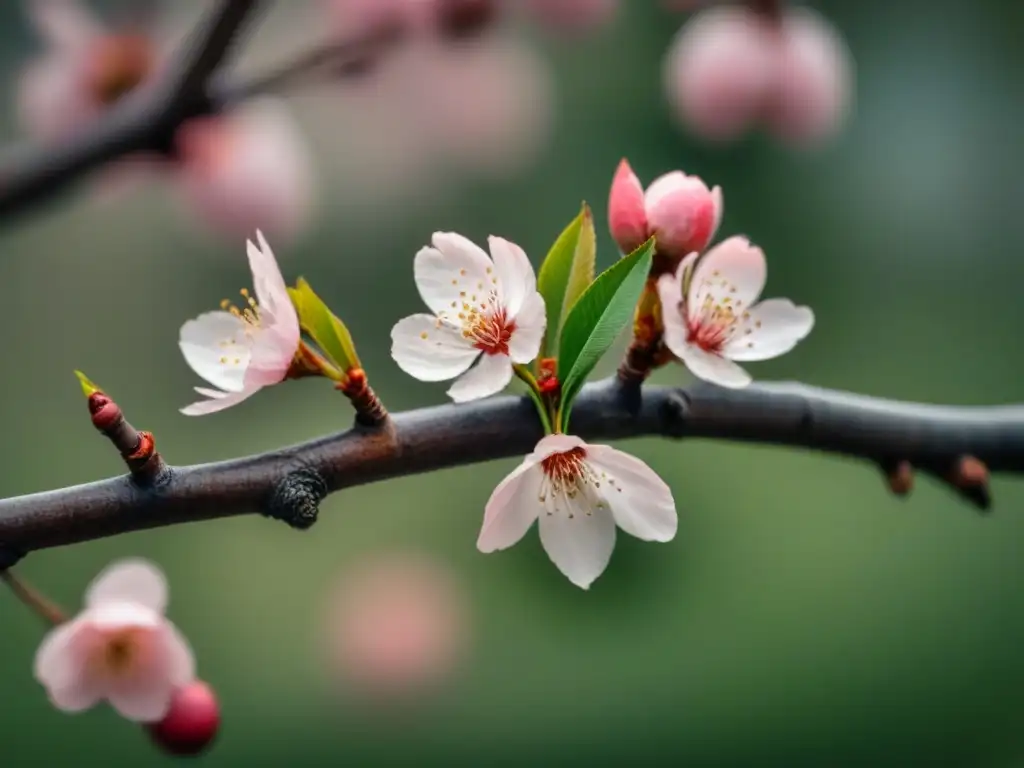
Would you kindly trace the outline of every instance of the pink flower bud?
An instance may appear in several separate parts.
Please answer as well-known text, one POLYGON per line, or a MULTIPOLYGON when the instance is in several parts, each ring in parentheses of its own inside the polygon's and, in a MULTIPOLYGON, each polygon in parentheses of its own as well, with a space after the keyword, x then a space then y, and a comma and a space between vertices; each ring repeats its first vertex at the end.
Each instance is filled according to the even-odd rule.
POLYGON ((710 191, 700 178, 686 175, 680 171, 674 171, 657 178, 647 189, 644 199, 651 234, 655 235, 658 254, 679 260, 691 252, 701 252, 708 246, 720 223, 723 206, 722 194, 719 186, 710 191))
POLYGON ((528 11, 539 21, 551 27, 563 30, 587 30, 596 28, 608 23, 613 19, 618 8, 618 0, 526 0, 525 5, 528 11))
POLYGON ((203 681, 196 681, 177 690, 172 697, 170 709, 161 721, 149 725, 145 728, 154 742, 164 750, 175 755, 195 755, 206 749, 217 735, 220 724, 219 703, 211 687, 203 681))
POLYGON ((645 205, 644 191, 640 181, 633 171, 627 160, 622 159, 616 171, 611 187, 608 207, 609 225, 611 234, 623 253, 630 253, 649 238, 649 228, 645 205))
POLYGON ((738 138, 759 118, 774 89, 778 59, 774 31, 763 17, 745 8, 717 7, 698 13, 679 31, 665 61, 664 81, 668 99, 680 121, 697 134, 709 139, 726 141, 738 138))
POLYGON ((814 143, 835 132, 842 123, 850 108, 853 76, 852 56, 842 37, 821 15, 810 9, 801 7, 789 10, 783 18, 780 41, 779 78, 775 95, 765 117, 767 127, 781 138, 794 143, 814 143))
POLYGON ((707 247, 719 226, 723 210, 722 192, 718 186, 710 190, 700 178, 676 170, 660 176, 644 191, 640 182, 625 159, 620 162, 613 180, 609 200, 609 223, 612 236, 624 253, 629 253, 653 235, 657 237, 656 246, 658 255, 668 260, 672 269, 677 261, 692 252, 701 252, 707 247))

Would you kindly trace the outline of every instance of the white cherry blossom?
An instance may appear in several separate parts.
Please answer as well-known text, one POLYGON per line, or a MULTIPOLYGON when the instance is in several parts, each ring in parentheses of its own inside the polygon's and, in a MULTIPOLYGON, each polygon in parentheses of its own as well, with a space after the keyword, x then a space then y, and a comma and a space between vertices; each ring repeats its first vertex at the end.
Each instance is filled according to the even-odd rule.
POLYGON ((187 362, 193 370, 217 389, 195 387, 197 392, 207 398, 180 409, 186 415, 201 415, 219 411, 243 401, 264 387, 284 381, 300 344, 299 321, 274 255, 261 232, 257 231, 258 246, 247 240, 247 253, 253 277, 255 297, 243 289, 244 307, 239 309, 224 301, 221 310, 205 313, 183 325, 180 332, 179 346, 187 362))
POLYGON ((751 376, 736 362, 766 360, 787 353, 812 330, 814 323, 813 311, 805 306, 797 306, 787 299, 758 300, 766 280, 766 261, 763 251, 743 237, 734 236, 714 247, 702 257, 692 253, 680 264, 675 274, 661 276, 658 285, 663 317, 665 345, 697 377, 726 387, 739 388, 751 383, 751 376))
POLYGON ((447 393, 456 403, 487 397, 503 390, 513 376, 513 364, 527 364, 536 357, 545 331, 546 317, 544 302, 536 287, 536 276, 528 258, 520 246, 498 237, 489 237, 490 256, 464 236, 439 231, 432 236, 432 247, 424 247, 415 256, 414 273, 419 293, 433 314, 416 314, 399 321, 392 330, 392 356, 402 370, 422 381, 443 381, 458 377, 447 393))
POLYGON ((670 488, 641 460, 606 445, 588 445, 578 437, 556 434, 544 437, 518 467, 499 484, 489 499, 477 545, 479 550, 486 553, 508 548, 521 540, 536 519, 542 544, 552 561, 573 584, 585 589, 607 568, 615 542, 617 526, 627 533, 645 541, 667 542, 674 538, 677 528, 677 513, 670 488))
POLYGON ((87 591, 85 609, 73 619, 51 630, 44 639, 35 658, 35 676, 45 687, 53 704, 65 712, 83 712, 105 698, 124 718, 141 722, 157 722, 167 714, 175 691, 195 679, 194 658, 187 641, 164 615, 167 602, 167 587, 164 575, 153 565, 143 560, 128 560, 113 564, 97 577, 87 591))

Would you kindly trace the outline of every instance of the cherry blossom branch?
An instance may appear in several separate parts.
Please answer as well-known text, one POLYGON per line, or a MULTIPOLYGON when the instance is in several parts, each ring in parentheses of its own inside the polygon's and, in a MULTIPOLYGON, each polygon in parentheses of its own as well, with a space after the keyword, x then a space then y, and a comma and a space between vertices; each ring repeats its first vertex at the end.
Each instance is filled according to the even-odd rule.
POLYGON ((134 153, 168 153, 175 131, 188 119, 225 111, 254 96, 278 91, 299 81, 303 75, 326 70, 340 77, 355 71, 345 66, 367 61, 399 37, 391 28, 378 28, 361 37, 322 45, 267 73, 241 82, 214 82, 244 24, 258 6, 257 0, 222 0, 215 10, 198 26, 164 86, 131 95, 118 102, 71 141, 60 145, 17 145, 0 152, 0 217, 22 213, 55 197, 94 170, 134 153))
MULTIPOLYGON (((460 405, 445 405, 397 414, 377 428, 356 425, 353 429, 266 453, 215 463, 183 467, 167 466, 156 483, 129 475, 0 501, 0 535, 1 569, 27 552, 152 528, 257 512, 305 529, 315 522, 318 505, 327 494, 350 486, 528 453, 542 434, 528 398, 501 397, 460 405)), ((628 388, 612 379, 587 386, 574 405, 571 431, 587 440, 610 440, 653 435, 674 438, 709 438, 790 446, 864 459, 883 469, 895 494, 909 492, 911 466, 942 481, 980 508, 989 506, 988 471, 1024 473, 1024 406, 954 407, 898 402, 791 383, 759 383, 736 391, 701 382, 685 387, 628 388)))

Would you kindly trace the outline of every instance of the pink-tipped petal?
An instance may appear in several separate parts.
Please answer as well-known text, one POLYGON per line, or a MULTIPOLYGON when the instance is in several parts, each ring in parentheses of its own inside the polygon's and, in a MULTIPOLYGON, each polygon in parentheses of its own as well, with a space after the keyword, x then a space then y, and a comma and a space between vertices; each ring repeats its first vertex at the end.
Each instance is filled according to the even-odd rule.
POLYGON ((660 253, 680 258, 692 252, 701 252, 706 248, 715 231, 721 207, 705 184, 699 178, 674 171, 658 178, 649 186, 645 194, 645 205, 650 231, 656 238, 656 247, 660 253))
POLYGON ((543 297, 534 289, 527 296, 515 317, 515 328, 509 341, 509 355, 514 363, 525 364, 533 361, 538 355, 546 328, 546 310, 543 297))
POLYGON ((734 335, 721 351, 724 356, 736 361, 754 361, 770 359, 788 352, 810 333, 814 324, 814 314, 809 307, 795 305, 787 299, 769 299, 761 302, 752 307, 741 319, 734 335))
POLYGON ((650 467, 635 457, 606 445, 590 445, 587 449, 587 458, 593 467, 603 472, 616 481, 615 490, 609 490, 605 496, 617 525, 631 535, 645 541, 667 542, 674 538, 677 530, 678 520, 674 499, 670 488, 650 467))
POLYGON ((761 16, 745 8, 729 7, 714 7, 698 13, 679 31, 665 60, 664 79, 668 99, 680 121, 694 132, 708 139, 724 141, 736 139, 746 131, 760 114, 771 95, 777 76, 778 57, 771 29, 761 16))
POLYGON ((418 314, 404 318, 393 327, 391 334, 392 343, 391 356, 402 370, 420 381, 442 381, 454 378, 465 372, 481 352, 465 340, 457 330, 428 314, 418 314))
POLYGON ((781 34, 777 90, 765 117, 768 126, 778 136, 794 144, 815 144, 835 133, 843 123, 851 108, 854 75, 853 58, 844 40, 837 30, 818 13, 809 8, 792 8, 785 14, 781 34))
POLYGON ((662 317, 664 329, 663 339, 666 345, 675 356, 680 357, 683 349, 687 345, 688 330, 680 305, 682 301, 682 291, 679 279, 675 275, 665 274, 659 278, 657 288, 662 310, 662 317))
POLYGON ((645 204, 645 194, 640 181, 631 168, 627 160, 622 158, 613 178, 609 196, 608 211, 610 233, 622 252, 628 254, 644 243, 649 238, 649 228, 645 204))
POLYGON ((501 392, 511 381, 513 374, 512 361, 507 355, 495 354, 482 354, 476 365, 457 379, 447 392, 454 402, 466 402, 490 396, 501 392))
MULTIPOLYGON (((204 390, 200 393, 205 395, 211 399, 198 401, 180 409, 181 414, 189 416, 199 416, 221 411, 238 404, 254 395, 258 390, 252 389, 239 392, 217 392, 213 390, 204 390)), ((196 387, 197 391, 201 389, 196 387)))
POLYGON ((502 301, 510 316, 515 317, 527 296, 536 292, 536 277, 531 262, 521 247, 503 238, 490 236, 488 240, 491 257, 494 263, 495 275, 490 284, 485 284, 484 289, 489 290, 493 287, 497 288, 502 301), (496 285, 493 280, 497 280, 496 285))
POLYGON ((288 331, 293 331, 297 337, 299 331, 298 320, 287 290, 286 284, 274 254, 262 231, 256 230, 257 243, 247 240, 247 256, 254 282, 253 286, 259 306, 269 308, 278 322, 286 325, 288 331))
POLYGON ((194 654, 188 641, 176 626, 167 621, 161 633, 164 677, 176 688, 184 686, 190 683, 195 679, 196 669, 194 654))
POLYGON ((571 582, 582 589, 587 589, 608 565, 616 539, 616 525, 611 513, 607 508, 590 509, 580 494, 573 498, 566 497, 564 508, 552 514, 542 512, 539 517, 539 529, 541 542, 550 559, 571 582))
POLYGON ((161 614, 165 612, 168 598, 168 590, 165 576, 155 565, 143 559, 133 558, 113 563, 101 572, 93 581, 87 591, 85 601, 87 606, 91 608, 104 603, 115 602, 134 603, 145 607, 156 613, 161 614))
POLYGON ((509 548, 521 540, 537 518, 541 508, 538 502, 543 475, 538 460, 529 455, 517 468, 498 484, 487 503, 482 527, 477 542, 478 550, 487 553, 509 548))
POLYGON ((734 307, 749 308, 759 297, 766 281, 767 267, 764 253, 759 247, 752 245, 746 237, 733 236, 715 246, 700 259, 694 271, 687 298, 687 302, 692 311, 698 310, 709 297, 715 303, 721 303, 726 297, 734 307))
POLYGON ((728 388, 743 388, 751 383, 751 376, 742 368, 732 361, 714 353, 708 352, 693 344, 685 344, 679 350, 669 347, 694 376, 706 381, 728 388))

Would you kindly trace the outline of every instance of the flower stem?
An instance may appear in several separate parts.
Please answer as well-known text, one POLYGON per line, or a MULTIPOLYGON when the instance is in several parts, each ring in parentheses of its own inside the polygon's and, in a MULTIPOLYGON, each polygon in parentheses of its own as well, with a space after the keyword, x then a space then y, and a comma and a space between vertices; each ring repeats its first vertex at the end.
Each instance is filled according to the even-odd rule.
POLYGON ((57 625, 66 621, 66 615, 56 604, 18 577, 10 569, 0 570, 0 580, 7 584, 11 591, 21 602, 32 610, 45 621, 52 625, 57 625))
POLYGON ((549 435, 553 433, 552 424, 552 418, 549 412, 549 407, 540 390, 537 380, 527 366, 520 364, 515 364, 513 367, 516 374, 519 378, 527 384, 527 391, 535 405, 543 427, 545 431, 545 435, 549 435))

